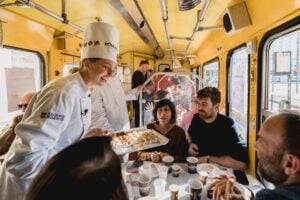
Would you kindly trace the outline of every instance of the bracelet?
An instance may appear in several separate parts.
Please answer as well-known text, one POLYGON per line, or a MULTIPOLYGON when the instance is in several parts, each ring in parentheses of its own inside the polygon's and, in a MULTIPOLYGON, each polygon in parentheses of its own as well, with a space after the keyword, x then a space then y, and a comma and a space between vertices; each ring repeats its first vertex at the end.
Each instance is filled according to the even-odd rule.
POLYGON ((207 155, 207 159, 206 162, 209 163, 210 161, 210 155, 207 155))

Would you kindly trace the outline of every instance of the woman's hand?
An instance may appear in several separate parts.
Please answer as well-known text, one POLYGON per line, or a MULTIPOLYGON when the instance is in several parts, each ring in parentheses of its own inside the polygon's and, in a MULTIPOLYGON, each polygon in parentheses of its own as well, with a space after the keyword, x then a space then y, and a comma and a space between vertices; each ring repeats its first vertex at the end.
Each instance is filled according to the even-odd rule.
POLYGON ((197 145, 192 143, 189 145, 189 150, 188 150, 190 155, 195 156, 197 156, 199 153, 199 149, 197 145))
POLYGON ((155 151, 156 152, 152 152, 150 155, 151 161, 155 163, 159 162, 160 160, 160 154, 159 153, 155 151))
POLYGON ((152 111, 154 108, 154 106, 152 102, 149 102, 145 104, 145 109, 148 111, 152 111))

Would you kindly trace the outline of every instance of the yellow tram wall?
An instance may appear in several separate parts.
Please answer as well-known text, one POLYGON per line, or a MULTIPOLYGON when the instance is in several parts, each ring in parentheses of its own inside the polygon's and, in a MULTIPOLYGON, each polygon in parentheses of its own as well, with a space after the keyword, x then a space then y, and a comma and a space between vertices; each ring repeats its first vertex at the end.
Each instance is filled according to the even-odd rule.
MULTIPOLYGON (((254 146, 256 139, 257 123, 256 119, 257 113, 257 87, 261 87, 257 85, 257 75, 260 71, 257 66, 257 51, 261 40, 265 33, 290 20, 300 15, 300 1, 296 0, 288 0, 283 2, 282 0, 263 1, 259 0, 253 0, 249 1, 246 1, 247 8, 253 25, 248 26, 236 33, 231 35, 226 33, 225 31, 212 31, 205 39, 198 49, 197 54, 197 65, 203 66, 203 63, 207 62, 217 57, 220 59, 220 78, 219 87, 223 95, 221 101, 221 106, 220 110, 225 110, 226 92, 226 69, 227 71, 226 62, 229 51, 245 43, 255 40, 257 44, 254 52, 250 56, 250 73, 252 77, 249 84, 250 89, 249 93, 249 106, 250 104, 248 120, 249 134, 249 151, 250 163, 249 172, 255 176, 255 153, 254 146)), ((232 1, 232 5, 241 1, 232 1)))

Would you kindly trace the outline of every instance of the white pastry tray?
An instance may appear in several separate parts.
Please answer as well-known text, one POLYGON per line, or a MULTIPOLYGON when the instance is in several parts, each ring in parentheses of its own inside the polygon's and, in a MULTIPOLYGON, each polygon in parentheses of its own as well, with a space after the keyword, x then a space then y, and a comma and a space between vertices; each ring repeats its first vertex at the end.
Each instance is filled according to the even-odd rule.
POLYGON ((127 153, 139 151, 159 146, 164 145, 168 143, 169 139, 154 130, 150 129, 145 128, 147 127, 144 127, 140 128, 136 128, 124 131, 115 132, 111 133, 112 139, 111 143, 113 148, 115 152, 119 155, 127 153))

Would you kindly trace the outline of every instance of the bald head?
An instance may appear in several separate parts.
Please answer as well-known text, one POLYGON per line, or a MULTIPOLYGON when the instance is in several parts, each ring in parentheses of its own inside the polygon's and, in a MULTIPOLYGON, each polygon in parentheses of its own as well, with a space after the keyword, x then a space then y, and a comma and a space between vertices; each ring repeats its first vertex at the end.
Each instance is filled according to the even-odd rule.
POLYGON ((266 128, 270 130, 275 130, 273 131, 274 135, 276 132, 280 135, 282 144, 284 149, 293 154, 298 156, 300 159, 300 145, 299 147, 300 141, 300 116, 299 112, 293 111, 286 111, 279 114, 273 116, 267 119, 265 123, 266 128))
POLYGON ((32 98, 35 94, 34 92, 29 92, 31 93, 27 93, 21 97, 20 105, 22 105, 22 112, 25 112, 27 106, 32 98))

